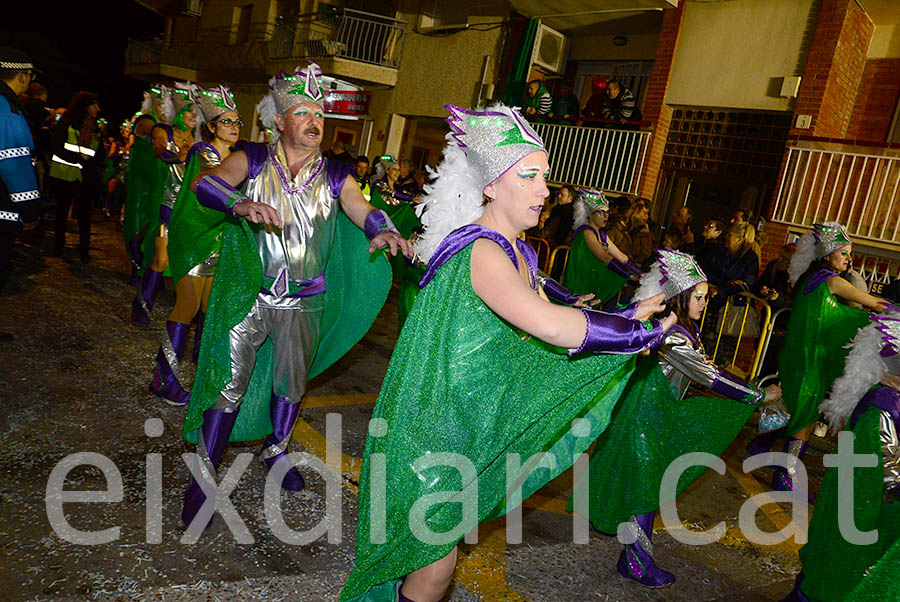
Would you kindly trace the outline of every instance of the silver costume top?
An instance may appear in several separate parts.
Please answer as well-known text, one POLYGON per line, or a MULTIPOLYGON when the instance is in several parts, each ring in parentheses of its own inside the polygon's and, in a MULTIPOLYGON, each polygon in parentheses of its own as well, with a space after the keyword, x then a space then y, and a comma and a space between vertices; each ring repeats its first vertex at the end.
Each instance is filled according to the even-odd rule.
POLYGON ((882 448, 884 477, 884 485, 885 489, 896 487, 900 484, 900 442, 894 421, 889 413, 885 411, 881 411, 880 416, 880 439, 882 448))
POLYGON ((692 381, 738 401, 749 403, 759 403, 762 399, 761 392, 722 370, 705 355, 701 343, 692 341, 688 335, 676 328, 672 328, 666 334, 663 342, 658 351, 660 366, 678 398, 683 397, 692 381))
MULTIPOLYGON (((198 163, 198 167, 201 172, 210 170, 217 166, 221 163, 221 158, 217 151, 209 144, 202 144, 197 148, 196 152, 198 163)), ((192 268, 187 274, 188 276, 201 277, 208 277, 214 275, 220 253, 220 249, 216 249, 209 258, 192 268)), ((216 238, 221 241, 222 235, 221 230, 216 238)))
MULTIPOLYGON (((179 161, 178 163, 166 163, 166 173, 161 204, 170 208, 174 208, 184 177, 186 166, 184 162, 179 161)), ((177 156, 179 149, 172 138, 169 136, 166 146, 166 150, 177 156)))
MULTIPOLYGON (((278 282, 285 278, 292 283, 309 280, 323 274, 330 255, 335 231, 339 200, 331 195, 324 158, 318 151, 291 180, 281 140, 274 147, 270 147, 265 163, 256 177, 248 179, 244 192, 251 200, 269 205, 278 210, 281 220, 281 228, 250 224, 256 236, 265 278, 278 282)), ((260 302, 270 306, 310 309, 322 309, 324 294, 305 298, 279 298, 261 294, 260 302)))

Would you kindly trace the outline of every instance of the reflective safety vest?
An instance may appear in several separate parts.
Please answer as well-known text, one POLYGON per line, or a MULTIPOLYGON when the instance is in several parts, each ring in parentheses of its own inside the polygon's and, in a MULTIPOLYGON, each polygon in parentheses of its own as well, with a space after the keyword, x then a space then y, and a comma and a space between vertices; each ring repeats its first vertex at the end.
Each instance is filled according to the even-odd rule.
MULTIPOLYGON (((71 182, 76 181, 83 182, 82 172, 82 168, 80 164, 67 161, 54 153, 51 158, 50 176, 62 180, 71 182)), ((89 147, 79 145, 78 140, 79 132, 69 125, 68 129, 67 140, 64 145, 65 149, 75 153, 79 153, 85 161, 95 156, 99 144, 97 136, 93 137, 89 147)))

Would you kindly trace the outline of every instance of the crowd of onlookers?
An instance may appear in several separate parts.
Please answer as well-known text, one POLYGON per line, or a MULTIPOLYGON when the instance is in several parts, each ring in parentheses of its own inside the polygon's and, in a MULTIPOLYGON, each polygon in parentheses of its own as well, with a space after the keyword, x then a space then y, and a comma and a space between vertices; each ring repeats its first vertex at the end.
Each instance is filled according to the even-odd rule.
POLYGON ((641 121, 642 117, 641 111, 636 105, 634 94, 618 80, 606 78, 602 76, 593 76, 591 83, 591 95, 582 107, 579 97, 574 94, 571 82, 563 81, 557 85, 558 93, 554 98, 543 80, 534 80, 527 83, 523 104, 523 113, 531 120, 560 120, 564 121, 579 120, 602 121, 620 123, 641 121))

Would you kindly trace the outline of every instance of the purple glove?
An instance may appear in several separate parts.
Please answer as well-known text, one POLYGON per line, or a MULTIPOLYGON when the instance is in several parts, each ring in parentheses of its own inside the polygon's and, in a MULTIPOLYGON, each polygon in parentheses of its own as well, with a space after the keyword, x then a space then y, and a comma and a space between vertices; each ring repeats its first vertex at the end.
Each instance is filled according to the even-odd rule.
POLYGON ((196 193, 198 200, 203 206, 237 217, 234 211, 235 206, 240 203, 250 199, 232 187, 220 177, 208 174, 202 177, 198 182, 196 193))
POLYGON ((570 356, 585 351, 596 353, 611 353, 616 354, 635 353, 655 345, 664 333, 660 321, 656 320, 641 322, 617 315, 594 310, 580 309, 587 319, 587 327, 583 342, 577 349, 570 351, 570 356))
POLYGON ((578 300, 580 296, 573 293, 556 281, 540 272, 538 278, 543 289, 549 299, 555 302, 566 305, 573 306, 578 300))
POLYGON ((387 214, 382 210, 377 210, 370 213, 366 218, 364 225, 364 232, 369 241, 381 233, 387 231, 393 232, 399 235, 398 231, 387 214))

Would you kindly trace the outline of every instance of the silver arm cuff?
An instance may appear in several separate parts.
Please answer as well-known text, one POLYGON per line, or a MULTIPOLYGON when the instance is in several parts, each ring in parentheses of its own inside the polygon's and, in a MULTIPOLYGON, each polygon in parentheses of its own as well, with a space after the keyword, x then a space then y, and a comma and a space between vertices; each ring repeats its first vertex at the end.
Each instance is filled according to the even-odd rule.
POLYGON ((887 412, 882 411, 880 414, 880 436, 883 458, 884 480, 884 485, 885 489, 897 487, 900 483, 900 442, 894 421, 887 412))
POLYGON ((749 403, 758 403, 760 396, 759 390, 753 387, 722 370, 689 340, 683 332, 674 331, 667 334, 663 344, 659 350, 659 357, 665 374, 670 382, 674 381, 674 370, 680 373, 696 383, 712 389, 717 392, 737 401, 749 403))
POLYGON ((209 171, 220 164, 221 160, 215 150, 206 146, 203 146, 197 150, 198 164, 200 171, 209 171))

